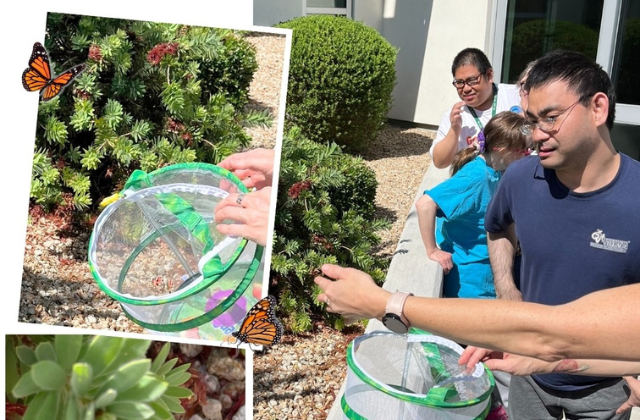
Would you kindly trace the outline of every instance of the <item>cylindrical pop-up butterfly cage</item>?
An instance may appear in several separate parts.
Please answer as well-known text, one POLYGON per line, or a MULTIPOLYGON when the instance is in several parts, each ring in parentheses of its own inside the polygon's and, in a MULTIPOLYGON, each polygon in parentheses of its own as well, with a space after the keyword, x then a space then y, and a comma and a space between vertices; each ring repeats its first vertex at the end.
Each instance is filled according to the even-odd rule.
POLYGON ((464 349, 452 341, 421 332, 401 335, 389 332, 377 331, 355 338, 347 349, 348 372, 345 391, 341 403, 345 419, 358 420, 366 419, 411 420, 455 420, 484 419, 489 411, 492 391, 494 387, 493 374, 479 363, 470 372, 456 362, 464 349))
POLYGON ((228 171, 215 165, 199 163, 188 163, 168 166, 150 173, 135 171, 125 185, 119 199, 105 208, 96 221, 89 245, 88 260, 95 280, 104 292, 118 301, 127 315, 138 324, 151 330, 170 333, 198 329, 198 337, 217 339, 229 334, 259 296, 254 296, 251 285, 262 278, 262 247, 243 238, 221 235, 216 228, 214 211, 218 203, 231 193, 246 193, 247 189, 238 178, 228 171))

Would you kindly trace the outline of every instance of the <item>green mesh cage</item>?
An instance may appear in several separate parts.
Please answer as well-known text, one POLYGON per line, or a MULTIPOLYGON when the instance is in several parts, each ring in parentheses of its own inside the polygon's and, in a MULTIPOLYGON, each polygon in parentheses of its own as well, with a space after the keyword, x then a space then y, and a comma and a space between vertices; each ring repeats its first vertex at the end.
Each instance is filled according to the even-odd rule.
POLYGON ((358 420, 364 419, 415 420, 431 419, 436 420, 448 419, 453 420, 484 419, 490 407, 490 396, 495 384, 492 374, 481 364, 477 364, 473 370, 468 371, 457 363, 463 349, 457 344, 449 340, 414 330, 411 334, 397 334, 385 331, 377 331, 355 338, 347 349, 348 372, 345 390, 341 403, 344 418, 358 420))
POLYGON ((231 193, 249 192, 240 180, 228 171, 215 165, 196 163, 187 163, 168 166, 148 174, 142 171, 135 171, 118 195, 119 199, 106 207, 96 221, 89 245, 88 259, 93 276, 101 289, 119 302, 127 315, 142 327, 162 332, 181 332, 197 328, 219 329, 216 340, 231 332, 260 295, 260 291, 250 285, 263 274, 262 260, 263 248, 243 238, 221 235, 216 228, 214 211, 218 203, 231 193), (214 320, 235 306, 241 306, 215 326, 214 320))

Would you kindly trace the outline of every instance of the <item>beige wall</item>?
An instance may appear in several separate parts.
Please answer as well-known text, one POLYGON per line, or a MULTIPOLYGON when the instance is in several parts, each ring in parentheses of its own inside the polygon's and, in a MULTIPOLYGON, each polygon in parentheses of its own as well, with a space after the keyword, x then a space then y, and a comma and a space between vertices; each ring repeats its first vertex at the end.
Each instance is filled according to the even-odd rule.
MULTIPOLYGON (((458 99, 455 89, 451 85, 451 64, 454 57, 459 51, 467 47, 481 48, 491 59, 493 51, 491 51, 497 0, 353 0, 353 18, 374 28, 399 50, 396 64, 397 84, 394 90, 394 105, 389 114, 390 118, 437 126, 443 113, 458 99)), ((254 0, 254 25, 272 25, 278 22, 302 15, 302 0, 254 0)))
POLYGON ((277 24, 303 15, 302 0, 253 0, 253 24, 257 26, 273 26, 277 24))
MULTIPOLYGON (((451 64, 454 57, 459 51, 467 47, 476 47, 482 49, 491 57, 490 44, 492 30, 493 0, 457 0, 447 1, 425 0, 380 0, 382 11, 376 14, 371 12, 368 2, 355 0, 354 17, 379 30, 390 43, 399 49, 396 67, 398 81, 394 93, 394 105, 389 115, 391 118, 438 126, 442 114, 458 99, 455 89, 451 85, 451 64), (367 7, 367 14, 359 11, 367 7)), ((381 10, 378 5, 375 10, 381 10)))

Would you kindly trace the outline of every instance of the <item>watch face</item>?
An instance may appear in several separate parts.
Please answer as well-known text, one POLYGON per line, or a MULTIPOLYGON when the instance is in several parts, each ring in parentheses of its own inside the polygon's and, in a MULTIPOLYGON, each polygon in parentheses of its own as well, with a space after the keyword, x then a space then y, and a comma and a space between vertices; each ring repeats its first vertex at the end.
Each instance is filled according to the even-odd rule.
POLYGON ((387 328, 391 331, 396 333, 403 334, 408 332, 408 328, 396 314, 387 314, 383 317, 382 321, 386 328, 387 328))

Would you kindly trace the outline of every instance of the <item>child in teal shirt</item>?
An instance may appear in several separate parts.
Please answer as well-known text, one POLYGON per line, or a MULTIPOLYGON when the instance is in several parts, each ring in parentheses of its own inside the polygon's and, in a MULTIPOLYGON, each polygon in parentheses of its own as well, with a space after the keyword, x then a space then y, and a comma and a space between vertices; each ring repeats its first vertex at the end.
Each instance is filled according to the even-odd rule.
POLYGON ((501 112, 491 119, 478 137, 476 146, 461 150, 457 153, 451 166, 451 178, 431 189, 426 191, 416 204, 421 235, 430 259, 436 261, 444 268, 444 296, 466 298, 496 298, 487 244, 487 236, 484 227, 484 217, 490 200, 495 192, 503 170, 512 162, 521 158, 529 153, 527 137, 520 131, 525 119, 514 112, 501 112), (439 220, 439 243, 436 247, 435 228, 436 216, 439 220))

